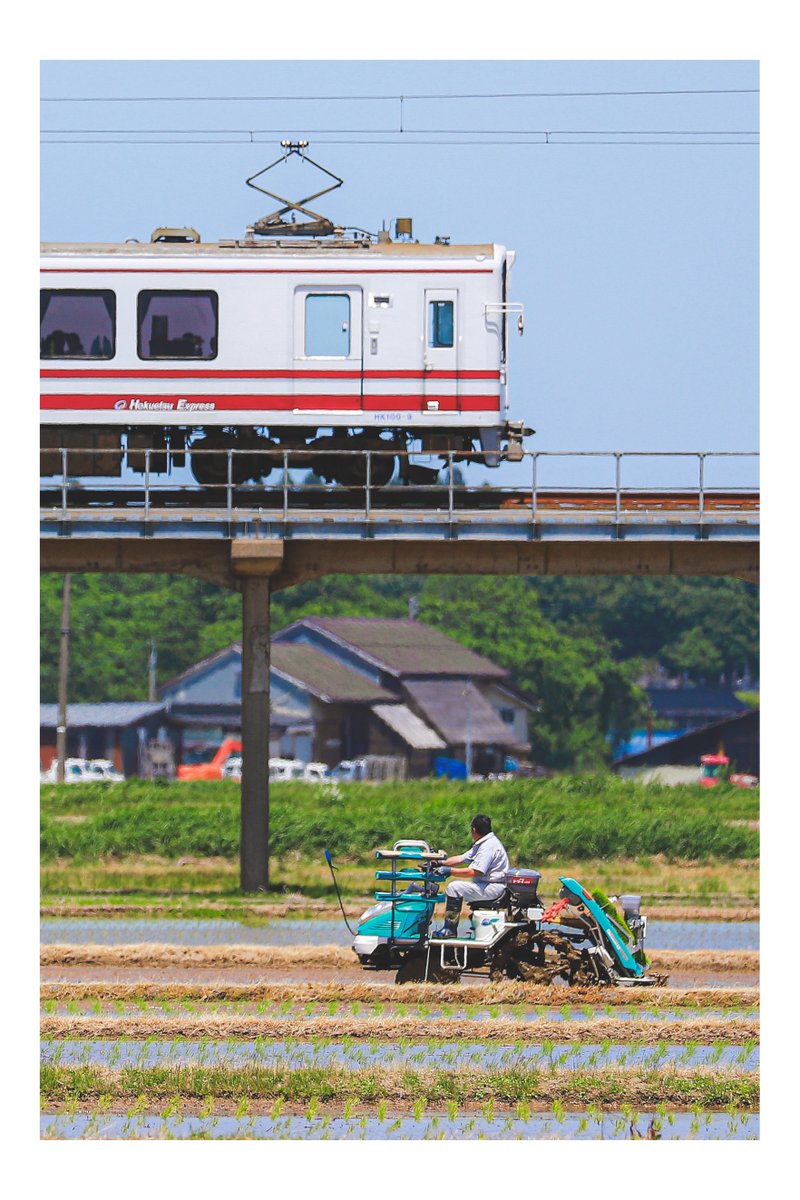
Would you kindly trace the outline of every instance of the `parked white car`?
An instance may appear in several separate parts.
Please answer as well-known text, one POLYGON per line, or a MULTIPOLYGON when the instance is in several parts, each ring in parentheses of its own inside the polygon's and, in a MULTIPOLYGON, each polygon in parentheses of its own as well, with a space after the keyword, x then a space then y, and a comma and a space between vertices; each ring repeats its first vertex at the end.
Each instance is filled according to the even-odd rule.
POLYGON ((365 765, 365 759, 358 759, 354 760, 343 760, 330 770, 330 777, 341 781, 350 782, 360 780, 364 778, 365 765))
MULTIPOLYGON (((328 768, 326 764, 318 762, 306 763, 300 760, 275 757, 269 760, 269 782, 299 781, 308 782, 322 782, 328 778, 328 768)), ((237 780, 241 780, 242 774, 242 755, 235 755, 228 758, 221 769, 222 778, 237 780)))
POLYGON ((88 761, 87 770, 87 776, 90 780, 110 782, 119 782, 124 781, 124 775, 117 770, 111 760, 101 759, 93 759, 88 761))
POLYGON ((307 763, 297 759, 273 758, 269 761, 269 768, 270 780, 277 782, 290 780, 308 782, 321 782, 328 777, 328 768, 326 764, 319 762, 313 762, 307 763))
MULTIPOLYGON (((118 772, 110 760, 100 759, 66 758, 65 763, 65 783, 105 782, 119 782, 124 781, 124 776, 118 772)), ((54 757, 46 772, 40 774, 41 782, 53 783, 57 781, 58 762, 54 757)))
POLYGON ((323 782, 329 778, 329 769, 325 763, 319 762, 310 762, 306 764, 302 777, 305 782, 323 782))
POLYGON ((231 755, 221 767, 221 778, 226 779, 241 780, 242 772, 242 759, 241 755, 231 755))

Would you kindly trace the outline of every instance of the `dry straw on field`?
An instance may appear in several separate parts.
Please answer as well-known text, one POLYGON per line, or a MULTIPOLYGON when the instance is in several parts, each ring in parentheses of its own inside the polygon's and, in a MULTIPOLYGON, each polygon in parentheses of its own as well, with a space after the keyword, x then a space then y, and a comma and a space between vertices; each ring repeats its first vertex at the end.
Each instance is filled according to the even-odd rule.
MULTIPOLYGON (((349 947, 335 946, 189 946, 149 943, 123 945, 89 945, 55 944, 42 946, 40 953, 40 965, 76 966, 81 965, 116 967, 128 966, 197 968, 202 967, 227 968, 247 966, 265 968, 308 967, 336 969, 356 966, 355 956, 349 947)), ((759 971, 759 952, 755 950, 704 950, 662 950, 651 953, 651 966, 654 971, 686 970, 719 971, 759 971)))
POLYGON ((517 982, 441 984, 406 984, 400 987, 390 982, 370 982, 342 983, 336 982, 216 984, 196 983, 122 983, 100 981, 86 982, 46 982, 39 987, 42 1001, 73 1001, 101 999, 113 1001, 147 1001, 196 1000, 206 1002, 260 1002, 327 1003, 333 1001, 344 1003, 407 1003, 438 1004, 452 1002, 463 1004, 503 1003, 553 1006, 565 1002, 620 1007, 640 1003, 661 1008, 700 1007, 724 1008, 757 1006, 761 1000, 758 988, 652 988, 636 993, 623 989, 597 988, 558 990, 542 985, 517 982))
POLYGON ((722 1039, 737 1045, 759 1037, 758 1019, 721 1017, 663 1021, 624 1020, 602 1017, 577 1021, 540 1019, 529 1021, 500 1018, 469 1026, 463 1019, 406 1017, 362 1017, 266 1018, 258 1016, 186 1016, 129 1015, 121 1016, 44 1016, 41 1023, 42 1036, 63 1039, 142 1039, 155 1037, 163 1041, 181 1038, 192 1040, 266 1039, 300 1041, 313 1039, 362 1039, 459 1042, 468 1041, 539 1044, 544 1041, 594 1044, 606 1040, 654 1045, 663 1042, 672 1044, 709 1043, 722 1039))

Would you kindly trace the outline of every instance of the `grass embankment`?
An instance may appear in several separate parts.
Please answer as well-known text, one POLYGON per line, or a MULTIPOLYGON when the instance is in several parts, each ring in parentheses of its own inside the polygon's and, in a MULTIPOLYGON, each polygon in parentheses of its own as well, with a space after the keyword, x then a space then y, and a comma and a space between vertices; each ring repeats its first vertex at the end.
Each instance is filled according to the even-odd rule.
MULTIPOLYGON (((476 811, 488 811, 513 860, 535 863, 553 855, 574 859, 664 854, 692 860, 756 858, 758 854, 758 832, 748 824, 758 817, 758 793, 725 786, 717 788, 710 800, 708 791, 692 786, 670 788, 642 785, 605 776, 463 784, 422 781, 368 785, 275 785, 271 790, 271 851, 278 859, 296 853, 307 859, 319 859, 326 848, 344 860, 363 862, 372 849, 409 836, 425 838, 432 846, 460 847, 468 836, 469 824, 476 811)), ((193 855, 235 858, 239 851, 239 786, 235 783, 167 783, 132 781, 117 785, 50 785, 42 787, 42 858, 46 861, 59 857, 97 859, 106 856, 157 854, 170 858, 193 855)))
MULTIPOLYGON (((279 784, 271 788, 271 863, 274 894, 331 899, 331 885, 322 851, 330 849, 339 868, 338 878, 344 896, 363 898, 374 890, 374 848, 413 835, 455 854, 467 846, 469 822, 477 811, 488 811, 515 864, 537 866, 555 891, 558 874, 569 874, 607 891, 638 890, 648 898, 684 897, 695 902, 752 901, 757 894, 758 792, 720 786, 711 794, 695 786, 645 786, 606 775, 469 784, 426 781, 378 786, 279 784)), ((239 787, 233 782, 193 783, 131 781, 117 785, 48 785, 41 788, 43 893, 60 895, 128 894, 129 903, 145 902, 158 894, 183 893, 186 916, 192 911, 189 893, 200 899, 221 898, 234 909, 238 893, 239 787)))
POLYGON ((167 1099, 242 1099, 252 1106, 259 1101, 281 1100, 287 1103, 335 1103, 352 1098, 367 1103, 386 1102, 444 1104, 452 1101, 475 1107, 490 1100, 507 1105, 525 1101, 568 1104, 573 1106, 659 1103, 680 1106, 758 1108, 760 1083, 754 1074, 695 1070, 678 1071, 605 1069, 556 1073, 525 1067, 480 1071, 467 1068, 456 1071, 433 1069, 415 1071, 402 1066, 353 1070, 333 1067, 273 1068, 256 1066, 218 1067, 195 1066, 110 1069, 90 1066, 68 1067, 42 1065, 40 1078, 42 1102, 56 1103, 97 1099, 135 1098, 148 1106, 167 1099))

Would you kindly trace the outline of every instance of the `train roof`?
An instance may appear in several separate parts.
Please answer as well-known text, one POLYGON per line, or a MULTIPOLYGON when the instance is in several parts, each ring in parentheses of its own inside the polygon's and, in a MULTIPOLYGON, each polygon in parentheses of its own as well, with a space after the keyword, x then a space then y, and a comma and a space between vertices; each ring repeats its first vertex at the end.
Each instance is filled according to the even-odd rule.
POLYGON ((41 243, 41 254, 48 256, 110 256, 124 259, 144 256, 156 258, 177 257, 190 259, 233 255, 245 257, 291 256, 295 257, 361 255, 383 258, 427 258, 440 260, 472 258, 480 260, 494 259, 498 252, 505 253, 504 248, 493 244, 460 244, 440 243, 426 244, 407 242, 313 239, 298 241, 232 240, 213 242, 144 242, 130 241, 122 243, 41 243))

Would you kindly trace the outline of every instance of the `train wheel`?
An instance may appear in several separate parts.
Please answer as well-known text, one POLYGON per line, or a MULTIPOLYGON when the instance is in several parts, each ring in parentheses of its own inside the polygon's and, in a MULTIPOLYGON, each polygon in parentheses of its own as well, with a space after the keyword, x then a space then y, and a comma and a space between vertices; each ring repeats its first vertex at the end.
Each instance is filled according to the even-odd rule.
MULTIPOLYGON (((366 454, 350 458, 333 459, 336 478, 343 485, 350 488, 365 488, 368 481, 367 458, 366 454)), ((394 473, 396 461, 395 456, 381 453, 372 455, 370 460, 369 475, 370 488, 382 488, 388 484, 394 473)))
POLYGON ((261 480, 266 478, 275 466, 274 457, 265 450, 272 443, 264 442, 265 449, 255 448, 227 437, 210 436, 194 443, 191 448, 190 465, 196 480, 203 486, 227 486, 229 475, 229 459, 228 450, 237 451, 230 459, 231 484, 238 486, 249 480, 261 480))

